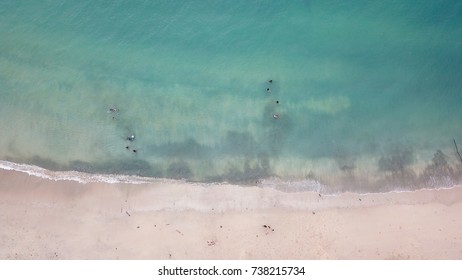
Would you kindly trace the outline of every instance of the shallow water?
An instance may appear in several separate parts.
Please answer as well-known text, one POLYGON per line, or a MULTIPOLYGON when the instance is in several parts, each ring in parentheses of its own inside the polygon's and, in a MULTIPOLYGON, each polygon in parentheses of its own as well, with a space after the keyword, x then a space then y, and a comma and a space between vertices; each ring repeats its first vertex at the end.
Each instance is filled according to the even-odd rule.
POLYGON ((321 184, 331 191, 350 190, 365 192, 405 188, 449 186, 462 180, 462 167, 456 155, 453 139, 462 146, 462 86, 462 4, 448 0, 424 4, 411 1, 299 1, 182 1, 23 1, 3 0, 0 7, 0 159, 41 166, 50 169, 182 179, 193 181, 263 184, 268 180, 303 182, 310 188, 321 184), (137 137, 134 141, 126 140, 132 133, 137 137))

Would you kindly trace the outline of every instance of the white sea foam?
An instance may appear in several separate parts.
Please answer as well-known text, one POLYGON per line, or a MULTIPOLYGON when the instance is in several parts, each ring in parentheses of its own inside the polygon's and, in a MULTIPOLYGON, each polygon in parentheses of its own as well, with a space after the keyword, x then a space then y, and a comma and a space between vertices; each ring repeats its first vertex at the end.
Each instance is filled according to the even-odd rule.
MULTIPOLYGON (((134 175, 106 174, 94 174, 75 171, 52 171, 33 165, 23 164, 0 160, 0 169, 21 172, 33 176, 49 180, 58 181, 75 181, 83 184, 92 183, 127 184, 138 184, 161 183, 165 183, 173 185, 186 183, 197 186, 208 187, 228 185, 233 185, 226 182, 207 183, 195 182, 189 182, 181 180, 162 178, 142 177, 134 175)), ((337 196, 348 193, 357 194, 364 196, 378 194, 373 192, 357 193, 350 191, 335 193, 329 193, 329 188, 318 181, 313 179, 295 180, 286 180, 276 177, 271 177, 260 180, 257 186, 264 188, 273 188, 285 192, 305 192, 322 193, 323 196, 337 196)), ((457 184, 452 186, 429 188, 421 188, 413 190, 398 189, 394 190, 390 190, 382 193, 406 193, 427 190, 447 190, 462 187, 462 186, 457 184)))
POLYGON ((179 184, 185 184, 186 182, 192 185, 207 187, 211 186, 231 185, 225 182, 221 183, 211 183, 189 182, 182 180, 164 178, 144 177, 133 175, 109 174, 95 174, 76 171, 54 171, 33 165, 23 164, 0 160, 0 169, 21 172, 33 176, 49 180, 58 181, 73 181, 85 184, 102 182, 100 183, 119 184, 138 184, 161 183, 172 185, 179 184))
POLYGON ((93 174, 74 171, 52 171, 33 165, 21 164, 0 160, 0 169, 16 171, 29 174, 30 175, 54 181, 74 181, 85 184, 95 182, 101 182, 113 184, 119 183, 134 184, 143 184, 155 182, 158 180, 155 178, 142 177, 130 175, 97 174, 93 174))

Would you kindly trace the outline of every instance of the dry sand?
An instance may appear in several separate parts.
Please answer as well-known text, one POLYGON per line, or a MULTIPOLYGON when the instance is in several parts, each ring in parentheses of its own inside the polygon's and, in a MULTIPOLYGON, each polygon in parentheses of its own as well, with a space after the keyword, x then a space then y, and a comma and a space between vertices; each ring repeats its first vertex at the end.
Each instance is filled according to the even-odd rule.
POLYGON ((84 184, 68 181, 52 181, 13 171, 0 170, 0 259, 462 259, 462 186, 444 190, 424 190, 413 192, 359 195, 321 196, 311 192, 287 193, 268 188, 228 186, 206 186, 168 183, 133 185, 96 183, 84 184))

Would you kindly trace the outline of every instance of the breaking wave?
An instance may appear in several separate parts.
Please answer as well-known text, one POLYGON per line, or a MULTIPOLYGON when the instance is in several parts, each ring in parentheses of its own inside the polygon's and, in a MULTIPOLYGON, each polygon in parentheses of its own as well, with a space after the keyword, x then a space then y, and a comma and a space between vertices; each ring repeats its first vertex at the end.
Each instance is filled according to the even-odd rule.
POLYGON ((16 171, 29 174, 30 175, 54 181, 61 181, 61 180, 78 182, 83 184, 97 182, 101 182, 113 184, 119 183, 134 184, 145 184, 159 181, 160 179, 130 175, 99 174, 92 174, 75 171, 52 171, 33 165, 21 164, 0 160, 0 169, 16 171))

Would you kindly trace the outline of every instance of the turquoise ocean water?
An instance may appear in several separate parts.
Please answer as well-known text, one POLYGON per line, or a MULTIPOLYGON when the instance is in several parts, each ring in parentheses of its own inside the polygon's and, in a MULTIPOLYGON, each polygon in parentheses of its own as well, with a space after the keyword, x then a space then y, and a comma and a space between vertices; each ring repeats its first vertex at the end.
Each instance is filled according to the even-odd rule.
POLYGON ((197 1, 59 0, 37 1, 1 0, 0 8, 0 160, 39 166, 52 170, 182 179, 193 182, 224 182, 265 185, 284 184, 310 189, 322 187, 325 192, 347 191, 370 192, 448 186, 462 181, 462 166, 455 151, 454 140, 462 147, 462 2, 453 0, 427 1, 394 0, 384 1, 296 0, 292 1, 210 0, 197 1), (126 138, 135 135, 133 142, 126 138))

